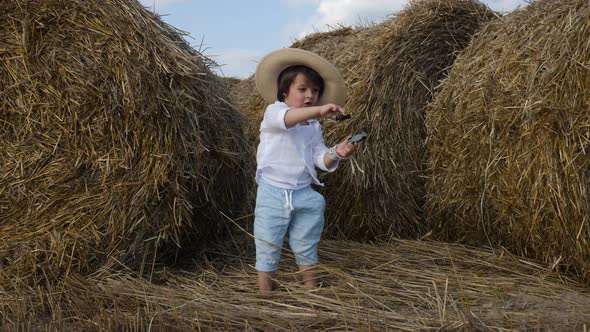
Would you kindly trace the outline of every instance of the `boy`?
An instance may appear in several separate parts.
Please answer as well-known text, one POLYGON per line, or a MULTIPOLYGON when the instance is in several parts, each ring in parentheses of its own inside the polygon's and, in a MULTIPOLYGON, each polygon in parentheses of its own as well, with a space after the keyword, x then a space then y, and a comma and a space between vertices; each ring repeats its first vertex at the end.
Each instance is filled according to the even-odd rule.
POLYGON ((318 55, 301 49, 287 48, 272 52, 263 58, 257 66, 255 77, 257 89, 269 105, 266 110, 260 128, 260 142, 257 152, 257 167, 256 178, 258 185, 256 202, 254 232, 256 248, 256 264, 259 292, 267 295, 272 289, 272 279, 277 269, 284 237, 289 233, 289 244, 296 257, 297 266, 302 273, 305 287, 318 287, 315 269, 318 260, 317 249, 323 227, 325 202, 323 196, 311 188, 311 184, 323 186, 317 177, 315 167, 332 173, 337 167, 339 160, 349 157, 356 149, 356 145, 348 142, 349 136, 337 145, 329 149, 324 145, 321 126, 316 118, 336 119, 339 114, 346 115, 342 106, 346 98, 346 90, 344 82, 336 68, 318 55))

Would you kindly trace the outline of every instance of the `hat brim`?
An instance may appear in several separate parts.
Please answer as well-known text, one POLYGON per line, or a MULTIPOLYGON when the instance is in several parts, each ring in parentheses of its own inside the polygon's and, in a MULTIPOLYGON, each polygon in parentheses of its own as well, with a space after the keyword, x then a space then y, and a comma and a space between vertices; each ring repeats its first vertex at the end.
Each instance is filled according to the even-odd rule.
POLYGON ((270 104, 277 100, 278 82, 279 74, 284 70, 289 67, 297 65, 303 65, 312 68, 321 76, 324 81, 324 91, 318 102, 319 105, 333 103, 342 106, 345 104, 347 95, 345 82, 336 67, 323 58, 314 53, 300 49, 294 48, 284 48, 272 52, 267 55, 258 63, 255 74, 255 81, 257 89, 265 101, 270 104))

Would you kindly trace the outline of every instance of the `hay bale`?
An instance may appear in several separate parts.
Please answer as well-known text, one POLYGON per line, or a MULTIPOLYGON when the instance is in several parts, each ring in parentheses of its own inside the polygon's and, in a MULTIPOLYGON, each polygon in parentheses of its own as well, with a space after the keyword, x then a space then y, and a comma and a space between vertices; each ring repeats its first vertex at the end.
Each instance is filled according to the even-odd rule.
POLYGON ((236 86, 242 82, 242 79, 235 77, 231 77, 221 76, 219 77, 225 85, 227 90, 229 90, 230 94, 235 90, 236 86))
POLYGON ((237 103, 239 111, 243 115, 245 122, 245 134, 253 149, 252 156, 255 160, 255 150, 259 142, 259 128, 266 105, 264 101, 257 91, 253 74, 252 76, 235 85, 231 93, 233 100, 237 103))
MULTIPOLYGON (((330 32, 311 35, 291 46, 312 51, 326 58, 339 68, 349 88, 349 97, 345 107, 353 119, 341 124, 325 123, 324 131, 327 145, 337 144, 346 134, 365 131, 370 135, 354 158, 354 164, 358 164, 364 173, 351 167, 352 161, 342 161, 336 174, 326 176, 326 233, 333 238, 360 240, 369 240, 379 237, 419 237, 425 233, 424 211, 425 191, 424 187, 425 149, 424 107, 432 96, 432 92, 453 62, 457 53, 469 43, 472 35, 486 22, 496 15, 478 1, 455 0, 451 1, 429 0, 412 2, 407 8, 381 24, 357 29, 343 28, 330 32)), ((248 119, 257 122, 250 125, 250 140, 254 131, 258 134, 259 117, 250 114, 260 114, 263 102, 260 97, 238 103, 248 119)))
POLYGON ((428 146, 431 156, 432 181, 428 184, 430 217, 441 238, 481 245, 502 245, 519 254, 537 258, 566 270, 571 270, 588 279, 590 275, 590 203, 588 199, 590 188, 590 160, 588 153, 590 114, 590 42, 590 6, 588 1, 567 0, 563 1, 540 1, 512 13, 484 29, 455 64, 428 111, 427 124, 429 133, 428 146))
POLYGON ((219 231, 220 210, 229 213, 239 210, 241 200, 249 185, 247 169, 251 164, 239 114, 225 99, 227 93, 222 83, 210 70, 212 62, 188 46, 176 29, 168 26, 134 0, 115 0, 31 1, 2 1, 0 19, 0 230, 0 246, 0 286, 21 279, 26 283, 38 279, 52 280, 73 272, 88 273, 105 264, 124 264, 141 270, 160 256, 156 253, 163 243, 172 243, 170 250, 175 251, 178 243, 190 233, 190 243, 203 244, 207 238, 219 231))
POLYGON ((433 91, 454 61, 458 52, 468 45, 473 35, 482 25, 495 17, 494 13, 478 1, 444 1, 413 1, 402 11, 381 25, 372 38, 361 49, 362 60, 357 71, 361 75, 352 82, 347 108, 353 115, 353 121, 340 125, 333 131, 328 132, 327 141, 336 144, 346 133, 366 131, 370 136, 354 158, 364 173, 355 172, 351 162, 343 162, 338 175, 326 178, 328 189, 326 197, 331 208, 327 213, 332 225, 332 231, 343 236, 367 240, 384 235, 388 236, 416 238, 423 235, 426 231, 423 208, 425 199, 424 179, 426 162, 424 145, 425 141, 424 108, 431 99, 433 91))

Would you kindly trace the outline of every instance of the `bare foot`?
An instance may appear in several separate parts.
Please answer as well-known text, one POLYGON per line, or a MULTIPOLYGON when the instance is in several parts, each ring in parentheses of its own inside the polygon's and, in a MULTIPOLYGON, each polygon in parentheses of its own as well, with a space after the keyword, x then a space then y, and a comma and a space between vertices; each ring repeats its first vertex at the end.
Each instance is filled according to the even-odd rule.
POLYGON ((316 266, 314 265, 303 265, 299 266, 299 271, 302 271, 303 277, 303 281, 304 287, 309 288, 317 288, 318 286, 318 279, 316 275, 316 266))
POLYGON ((275 273, 273 272, 267 272, 259 271, 258 274, 258 282, 259 294, 265 296, 269 296, 273 288, 273 282, 272 278, 273 278, 275 273))

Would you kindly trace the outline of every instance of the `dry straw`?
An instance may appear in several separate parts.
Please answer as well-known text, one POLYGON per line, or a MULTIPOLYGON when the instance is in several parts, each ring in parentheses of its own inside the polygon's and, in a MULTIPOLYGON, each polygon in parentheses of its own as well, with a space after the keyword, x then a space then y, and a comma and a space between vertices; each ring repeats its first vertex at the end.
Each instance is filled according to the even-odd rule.
POLYGON ((449 331, 517 331, 532 330, 583 331, 590 318, 590 294, 587 288, 571 280, 563 279, 530 261, 521 260, 506 253, 501 259, 490 251, 443 244, 412 241, 395 241, 388 245, 364 245, 356 243, 325 241, 320 253, 324 259, 319 268, 322 285, 319 289, 307 290, 297 281, 301 277, 294 271, 280 271, 277 290, 269 297, 258 296, 252 259, 229 256, 196 273, 163 273, 158 283, 149 283, 128 273, 106 273, 84 278, 73 276, 43 295, 34 291, 18 294, 0 293, 0 324, 10 329, 30 330, 35 326, 38 330, 53 329, 67 330, 194 331, 258 331, 262 330, 285 331, 430 331, 438 330, 449 331))
MULTIPOLYGON (((423 205, 425 200, 424 178, 425 160, 425 130, 423 108, 431 98, 433 89, 445 75, 447 69, 453 62, 457 53, 464 48, 481 25, 496 16, 478 1, 451 0, 412 1, 408 7, 382 24, 358 28, 340 28, 330 32, 312 34, 291 46, 312 51, 324 57, 338 67, 344 77, 350 92, 346 108, 353 118, 346 123, 339 124, 325 123, 324 132, 328 146, 338 143, 349 133, 365 131, 370 135, 352 160, 341 162, 338 171, 325 177, 326 184, 327 214, 326 233, 333 238, 364 240, 390 236, 419 237, 425 233, 423 205)), ((243 99, 238 104, 250 122, 250 138, 255 144, 263 105, 262 99, 253 93, 253 78, 241 83, 243 99)))
POLYGON ((133 0, 109 0, 35 1, 7 0, 0 3, 0 287, 13 287, 42 280, 54 280, 70 273, 88 273, 105 264, 123 264, 141 269, 148 267, 159 257, 177 254, 177 244, 201 244, 220 231, 220 210, 230 214, 238 209, 248 187, 250 162, 239 113, 225 100, 226 92, 221 82, 210 71, 211 62, 189 46, 178 32, 133 0))
POLYGON ((590 186, 590 159, 588 155, 590 135, 590 5, 588 1, 567 0, 563 1, 541 1, 514 12, 485 28, 469 48, 463 52, 434 100, 428 113, 427 126, 429 133, 428 145, 431 155, 432 180, 428 187, 431 219, 441 238, 476 244, 502 245, 519 254, 540 259, 556 267, 575 272, 588 280, 590 276, 590 201, 588 197, 590 186))

